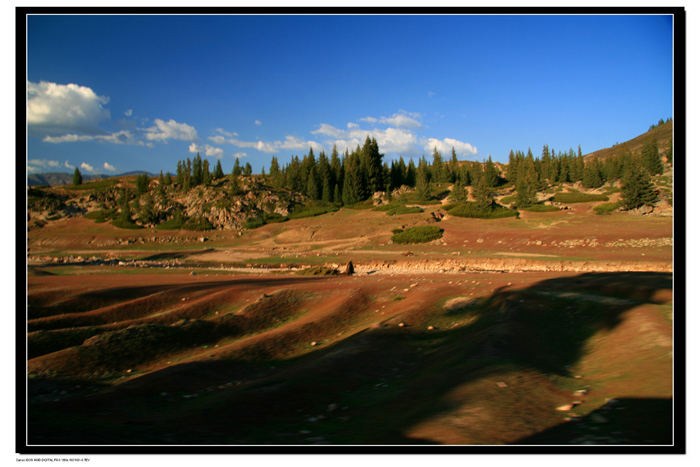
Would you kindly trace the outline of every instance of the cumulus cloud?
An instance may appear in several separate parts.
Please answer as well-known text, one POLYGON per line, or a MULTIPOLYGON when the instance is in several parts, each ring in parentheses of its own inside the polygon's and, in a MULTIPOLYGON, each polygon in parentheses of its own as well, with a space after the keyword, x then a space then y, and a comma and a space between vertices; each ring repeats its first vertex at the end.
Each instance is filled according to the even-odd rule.
POLYGON ((95 173, 95 169, 90 165, 84 162, 82 164, 81 162, 80 168, 86 171, 87 172, 95 173))
POLYGON ((236 158, 249 157, 247 156, 249 155, 244 152, 236 152, 238 153, 234 153, 232 157, 236 158))
POLYGON ((259 126, 262 125, 261 121, 257 120, 255 120, 254 124, 259 126))
POLYGON ((420 118, 420 114, 413 113, 409 113, 402 111, 399 112, 394 114, 390 117, 381 117, 379 121, 382 123, 390 125, 399 128, 411 128, 418 129, 422 128, 422 124, 415 118, 420 118))
POLYGON ((47 136, 42 139, 42 141, 52 143, 79 142, 93 141, 100 142, 105 142, 115 144, 129 144, 152 147, 152 143, 147 143, 137 140, 131 132, 127 130, 121 130, 123 131, 105 135, 86 135, 68 134, 60 136, 47 136))
POLYGON ((51 82, 42 81, 37 84, 27 80, 27 122, 29 134, 34 136, 51 135, 57 135, 68 132, 96 135, 106 133, 99 126, 100 122, 110 119, 110 111, 104 107, 109 101, 109 97, 97 95, 91 88, 74 84, 63 85, 51 82))
POLYGON ((109 171, 114 172, 117 170, 115 167, 110 164, 106 162, 103 165, 103 167, 104 169, 109 171))
POLYGON ((381 151, 388 153, 393 153, 409 155, 417 155, 418 151, 415 145, 416 141, 416 137, 409 129, 392 128, 363 130, 358 125, 350 126, 348 130, 343 130, 328 124, 321 124, 319 129, 311 132, 314 134, 321 134, 331 137, 325 143, 330 148, 334 143, 341 152, 346 148, 353 151, 358 145, 362 146, 368 136, 377 140, 378 145, 381 151))
POLYGON ((359 125, 355 123, 351 122, 347 123, 347 125, 348 129, 359 128, 359 125))
POLYGON ((189 147, 189 153, 201 153, 203 152, 205 156, 211 157, 220 158, 224 157, 224 151, 220 148, 214 147, 206 143, 204 146, 199 146, 192 142, 189 147))
POLYGON ((31 159, 27 161, 27 169, 28 173, 36 173, 48 170, 56 169, 61 167, 63 165, 58 161, 42 159, 31 159))
POLYGON ((270 141, 268 142, 260 140, 256 141, 243 141, 235 138, 223 139, 216 136, 208 138, 216 143, 228 143, 243 148, 252 148, 268 154, 273 154, 278 152, 283 149, 307 150, 309 148, 319 151, 325 149, 322 145, 314 141, 307 141, 291 136, 286 136, 284 141, 270 141))
POLYGON ((220 133, 225 136, 230 137, 238 136, 239 135, 235 132, 232 133, 224 130, 222 128, 218 128, 214 131, 216 131, 220 133))
POLYGON ((127 116, 131 116, 133 112, 132 109, 128 109, 124 114, 127 116))
POLYGON ((155 127, 141 129, 146 132, 146 138, 150 140, 167 142, 167 140, 172 139, 190 141, 198 139, 197 131, 191 126, 184 123, 178 123, 172 119, 167 122, 160 119, 154 119, 155 127))
POLYGON ((358 121, 362 121, 370 123, 376 123, 378 120, 376 118, 368 116, 368 117, 358 119, 360 120, 358 121))
POLYGON ((476 148, 470 144, 451 138, 445 138, 441 140, 433 138, 426 139, 422 139, 421 142, 424 151, 431 154, 435 147, 444 156, 450 156, 453 146, 457 155, 463 157, 475 156, 478 152, 476 148))
POLYGON ((64 165, 66 168, 73 169, 76 167, 74 166, 69 164, 68 160, 67 159, 64 163, 64 165))

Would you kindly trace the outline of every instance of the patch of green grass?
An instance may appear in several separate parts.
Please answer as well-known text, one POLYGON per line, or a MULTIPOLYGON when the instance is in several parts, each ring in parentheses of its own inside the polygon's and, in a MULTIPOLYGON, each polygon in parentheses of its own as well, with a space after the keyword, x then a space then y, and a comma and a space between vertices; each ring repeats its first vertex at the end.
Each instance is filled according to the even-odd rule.
POLYGON ((118 183, 118 180, 113 178, 104 179, 86 182, 80 185, 76 186, 70 184, 62 187, 68 190, 75 191, 95 190, 96 192, 100 192, 113 187, 118 183))
POLYGON ((449 210, 448 214, 458 217, 472 218, 491 219, 514 217, 518 217, 519 213, 517 210, 508 208, 498 205, 490 210, 480 210, 475 202, 468 202, 459 205, 449 210))
POLYGON ((515 195, 504 196, 506 197, 501 198, 499 202, 502 204, 509 204, 516 201, 517 195, 513 194, 515 195))
POLYGON ((125 229, 130 229, 132 230, 141 229, 142 227, 138 225, 133 222, 127 221, 125 221, 121 219, 115 219, 110 223, 114 226, 118 228, 125 229))
POLYGON ((364 201, 351 205, 346 205, 343 207, 354 210, 359 210, 372 209, 374 206, 374 200, 371 198, 364 201))
POLYGON ((603 188, 606 194, 611 194, 621 192, 621 188, 613 186, 605 186, 603 188))
POLYGON ((389 216, 408 214, 420 213, 424 212, 422 208, 416 206, 412 207, 401 206, 389 210, 385 213, 389 216))
POLYGON ((540 204, 535 204, 530 206, 517 208, 523 211, 532 212, 558 212, 561 210, 556 206, 540 204))
POLYGON ((322 266, 319 266, 311 268, 305 268, 301 270, 295 272, 296 275, 305 276, 315 276, 322 275, 320 276, 333 275, 338 275, 339 273, 338 269, 322 266))
POLYGON ((393 243, 401 244, 426 243, 438 239, 442 237, 444 231, 440 227, 434 226, 420 226, 416 227, 412 227, 392 236, 391 239, 393 243))
POLYGON ((181 228, 182 230, 199 231, 210 230, 214 229, 213 225, 206 218, 202 217, 194 217, 189 219, 183 223, 181 228))
POLYGON ((335 212, 339 210, 339 208, 337 205, 328 203, 330 204, 312 204, 305 206, 300 210, 296 210, 288 215, 288 219, 296 219, 319 216, 331 212, 335 212))
POLYGON ((181 229, 185 219, 179 218, 174 217, 156 226, 156 230, 177 230, 181 229))
POLYGON ((598 205, 593 208, 596 214, 601 215, 609 215, 616 210, 622 206, 622 202, 615 202, 603 203, 598 205))
POLYGON ((558 193, 550 199, 556 202, 568 204, 591 202, 602 201, 609 201, 609 197, 605 195, 588 194, 577 192, 571 192, 567 193, 558 193))

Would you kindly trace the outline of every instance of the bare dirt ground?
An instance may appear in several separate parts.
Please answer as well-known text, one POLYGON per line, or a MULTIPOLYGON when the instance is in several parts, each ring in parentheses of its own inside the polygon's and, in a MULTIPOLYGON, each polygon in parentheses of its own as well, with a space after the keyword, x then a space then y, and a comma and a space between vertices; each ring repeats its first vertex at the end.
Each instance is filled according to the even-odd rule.
POLYGON ((437 224, 444 229, 443 239, 423 245, 391 245, 391 229, 427 224, 431 212, 392 217, 381 212, 349 210, 238 232, 125 231, 80 218, 60 221, 29 232, 27 331, 29 444, 321 444, 344 445, 445 444, 671 444, 672 354, 672 218, 595 215, 590 204, 555 213, 529 213, 521 219, 481 220, 450 218, 437 224), (296 276, 298 268, 319 265, 343 267, 349 260, 356 264, 357 276, 296 276))

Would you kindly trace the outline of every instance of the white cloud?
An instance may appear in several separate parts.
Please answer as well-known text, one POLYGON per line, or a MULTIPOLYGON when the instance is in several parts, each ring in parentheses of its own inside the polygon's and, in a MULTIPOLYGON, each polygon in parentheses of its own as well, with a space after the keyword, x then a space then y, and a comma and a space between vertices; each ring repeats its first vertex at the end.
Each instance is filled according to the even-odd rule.
POLYGON ((106 170, 113 172, 115 172, 117 169, 113 166, 106 162, 103 164, 103 168, 106 170))
POLYGON ((87 163, 83 162, 82 164, 81 162, 80 168, 86 171, 87 172, 95 173, 95 169, 87 163))
POLYGON ((394 114, 390 117, 380 117, 380 123, 384 123, 399 128, 413 128, 418 129, 422 128, 422 124, 415 119, 420 118, 420 114, 413 113, 409 113, 402 111, 394 114))
POLYGON ((433 138, 422 139, 421 142, 423 148, 426 153, 432 154, 433 149, 435 148, 446 158, 450 157, 453 146, 457 155, 463 157, 473 156, 478 154, 477 148, 468 143, 462 142, 458 140, 450 138, 445 138, 441 140, 433 138))
POLYGON ((428 91, 428 96, 431 97, 435 96, 437 94, 434 92, 430 91, 429 93, 428 91))
POLYGON ((27 122, 29 134, 34 136, 51 135, 56 135, 67 132, 72 132, 95 135, 105 133, 99 126, 99 122, 110 119, 110 111, 102 106, 109 102, 109 98, 105 96, 99 96, 90 88, 73 84, 64 85, 42 81, 38 83, 27 82, 27 122))
POLYGON ((222 128, 218 128, 214 131, 216 131, 224 135, 230 137, 237 136, 239 135, 235 132, 232 133, 224 130, 222 128))
POLYGON ((192 142, 189 147, 189 153, 199 153, 203 152, 205 156, 211 157, 220 158, 224 157, 224 151, 220 148, 214 147, 206 143, 204 146, 199 146, 192 142))
POLYGON ((106 135, 86 135, 68 134, 60 136, 47 136, 42 139, 42 141, 52 143, 79 142, 93 141, 100 142, 105 142, 115 144, 129 144, 152 147, 152 143, 145 143, 142 141, 137 140, 131 132, 127 130, 122 130, 122 131, 106 135))
POLYGON ((359 128, 359 125, 355 123, 351 122, 347 123, 347 125, 348 129, 359 128))
POLYGON ((376 123, 378 120, 376 118, 368 116, 368 117, 358 119, 360 120, 358 121, 362 121, 370 123, 376 123))
POLYGON ((261 121, 257 120, 255 120, 254 124, 259 126, 262 125, 261 121))
POLYGON ((127 116, 131 116, 133 112, 132 109, 128 109, 124 114, 127 116))
POLYGON ((27 161, 27 169, 28 173, 36 173, 48 170, 59 168, 63 165, 58 161, 42 159, 31 159, 27 161))
POLYGON ((223 136, 219 135, 214 135, 216 136, 211 136, 207 138, 217 144, 223 144, 227 142, 227 141, 223 136))
MULTIPOLYGON (((332 137, 337 138, 341 138, 345 136, 348 132, 334 127, 328 124, 322 123, 320 126, 320 128, 314 131, 311 131, 312 134, 321 134, 332 137)), ((351 124, 355 127, 351 127, 349 122, 348 128, 359 128, 359 125, 355 124, 351 124)))
POLYGON ((64 165, 66 168, 73 169, 76 167, 74 166, 69 164, 68 160, 67 159, 64 163, 64 165))
POLYGON ((169 139, 175 139, 187 141, 190 141, 198 139, 197 131, 191 126, 184 123, 178 123, 172 119, 167 122, 160 119, 155 119, 155 126, 143 129, 142 130, 147 132, 145 137, 149 140, 162 141, 166 141, 169 139))
POLYGON ((238 153, 234 153, 232 157, 236 158, 249 157, 247 156, 249 155, 244 152, 236 152, 238 153))

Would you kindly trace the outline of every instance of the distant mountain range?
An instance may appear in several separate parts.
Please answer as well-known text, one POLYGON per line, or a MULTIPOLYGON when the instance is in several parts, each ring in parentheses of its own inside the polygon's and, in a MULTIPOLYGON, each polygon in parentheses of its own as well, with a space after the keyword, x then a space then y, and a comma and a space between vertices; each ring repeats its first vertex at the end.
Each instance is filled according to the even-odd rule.
MULTIPOLYGON (((72 184, 73 180, 73 173, 53 172, 48 173, 34 174, 27 175, 27 186, 33 186, 42 185, 57 186, 69 184, 72 184)), ((84 182, 101 179, 126 176, 141 175, 144 171, 133 171, 116 175, 106 175, 102 174, 92 175, 82 175, 83 180, 84 182)), ((153 177, 158 176, 150 173, 147 173, 149 177, 153 177)))

